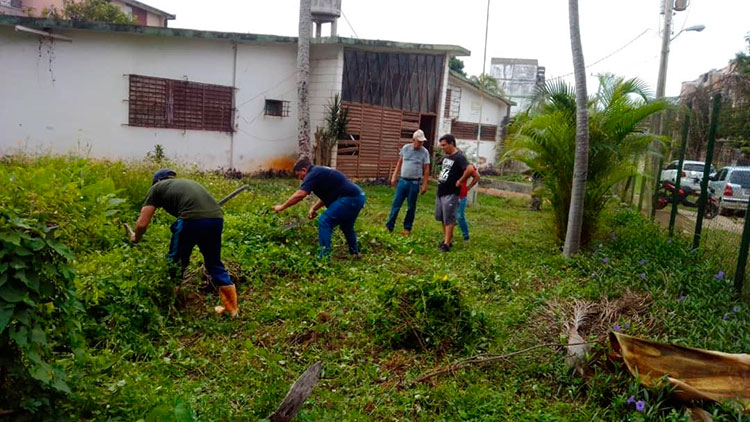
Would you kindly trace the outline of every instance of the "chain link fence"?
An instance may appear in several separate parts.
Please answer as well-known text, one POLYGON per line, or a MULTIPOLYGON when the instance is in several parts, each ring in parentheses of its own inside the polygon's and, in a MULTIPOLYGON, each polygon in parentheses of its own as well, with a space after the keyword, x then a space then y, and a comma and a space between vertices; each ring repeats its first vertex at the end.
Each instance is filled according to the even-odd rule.
POLYGON ((673 127, 669 131, 676 142, 666 148, 656 148, 643 160, 639 169, 640 176, 632 178, 624 183, 619 193, 621 200, 632 205, 667 229, 671 235, 682 236, 692 240, 694 249, 699 249, 723 271, 718 275, 732 280, 735 288, 746 298, 750 297, 750 282, 746 280, 748 246, 750 242, 750 224, 747 220, 750 192, 750 141, 747 137, 750 111, 750 104, 743 104, 715 93, 709 99, 710 110, 706 113, 705 107, 691 104, 665 117, 673 127))

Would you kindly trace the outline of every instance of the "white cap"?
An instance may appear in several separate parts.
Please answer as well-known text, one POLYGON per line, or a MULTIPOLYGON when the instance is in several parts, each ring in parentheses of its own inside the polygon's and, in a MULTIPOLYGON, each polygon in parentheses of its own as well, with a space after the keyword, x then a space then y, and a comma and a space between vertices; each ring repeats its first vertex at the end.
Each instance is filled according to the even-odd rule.
POLYGON ((427 140, 425 136, 423 131, 421 129, 419 130, 415 131, 412 137, 412 139, 416 139, 422 142, 424 142, 427 140))

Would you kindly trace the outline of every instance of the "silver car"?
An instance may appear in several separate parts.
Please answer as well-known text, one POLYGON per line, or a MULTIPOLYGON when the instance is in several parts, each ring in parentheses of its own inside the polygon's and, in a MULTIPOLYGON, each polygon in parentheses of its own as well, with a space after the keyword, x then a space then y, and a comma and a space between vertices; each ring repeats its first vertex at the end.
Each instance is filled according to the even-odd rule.
POLYGON ((750 197, 750 167, 729 166, 731 167, 725 167, 710 179, 709 183, 715 190, 715 194, 719 199, 719 210, 722 215, 728 210, 746 210, 748 206, 748 200, 750 197))
MULTIPOLYGON (((685 160, 681 172, 681 186, 686 186, 697 192, 701 190, 700 184, 703 174, 705 163, 700 161, 695 161, 685 160)), ((675 184, 677 176, 677 170, 679 166, 679 161, 675 160, 668 165, 661 173, 661 181, 669 181, 675 184)), ((710 174, 716 173, 715 167, 711 164, 710 174)))

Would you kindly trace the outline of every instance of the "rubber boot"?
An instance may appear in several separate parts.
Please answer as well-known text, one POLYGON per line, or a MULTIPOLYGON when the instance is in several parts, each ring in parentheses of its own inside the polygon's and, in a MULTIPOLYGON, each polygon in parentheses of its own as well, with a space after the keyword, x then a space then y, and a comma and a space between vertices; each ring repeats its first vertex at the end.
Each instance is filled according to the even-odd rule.
POLYGON ((223 306, 216 306, 214 309, 216 313, 221 314, 228 312, 231 317, 235 317, 238 315, 237 294, 235 285, 227 285, 225 286, 219 286, 219 294, 223 304, 223 306))

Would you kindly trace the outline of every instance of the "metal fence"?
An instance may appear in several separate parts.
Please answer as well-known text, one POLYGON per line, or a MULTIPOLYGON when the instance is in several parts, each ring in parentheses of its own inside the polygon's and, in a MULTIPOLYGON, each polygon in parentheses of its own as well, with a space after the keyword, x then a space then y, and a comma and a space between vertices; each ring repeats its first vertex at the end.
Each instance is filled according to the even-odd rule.
POLYGON ((720 93, 712 96, 707 128, 700 128, 699 115, 689 106, 672 120, 678 123, 672 133, 677 142, 672 149, 659 151, 655 149, 650 155, 653 161, 645 160, 639 171, 643 175, 625 182, 619 194, 622 200, 631 204, 669 230, 670 236, 676 235, 690 238, 694 249, 699 249, 722 269, 722 275, 732 280, 737 293, 750 299, 750 280, 746 281, 748 249, 750 242, 749 198, 750 194, 750 165, 737 142, 717 138, 720 121, 730 113, 748 113, 748 105, 722 111, 722 99, 720 93), (688 136, 702 129, 705 135, 692 145, 688 145, 688 136))

